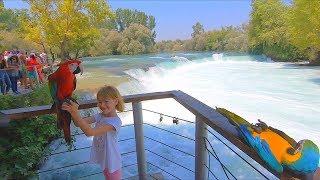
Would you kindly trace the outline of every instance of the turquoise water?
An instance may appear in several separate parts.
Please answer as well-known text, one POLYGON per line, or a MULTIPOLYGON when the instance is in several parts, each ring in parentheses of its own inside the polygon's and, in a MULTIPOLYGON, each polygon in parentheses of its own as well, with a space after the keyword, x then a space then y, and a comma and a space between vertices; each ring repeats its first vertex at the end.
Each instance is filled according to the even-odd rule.
MULTIPOLYGON (((84 65, 87 70, 86 73, 90 74, 90 70, 97 68, 122 76, 129 77, 130 81, 122 84, 118 87, 123 94, 127 94, 173 90, 181 90, 212 107, 224 107, 244 117, 254 124, 259 118, 268 124, 285 132, 296 140, 310 139, 320 146, 320 125, 319 120, 320 108, 320 67, 300 67, 285 63, 276 63, 263 56, 251 56, 243 54, 213 54, 208 52, 200 53, 161 54, 134 56, 113 56, 85 59, 84 65)), ((143 108, 149 109, 193 121, 195 117, 172 99, 143 102, 143 108)), ((217 152, 235 175, 241 179, 246 179, 250 173, 251 179, 260 179, 260 176, 243 167, 241 162, 234 160, 235 155, 226 150, 218 141, 212 140, 217 152)), ((144 121, 149 123, 158 125, 190 137, 194 136, 193 126, 183 122, 178 125, 172 125, 172 121, 169 117, 159 124, 159 116, 151 113, 144 112, 144 121)), ((89 150, 50 158, 43 164, 42 169, 47 169, 81 161, 89 159, 89 150)), ((166 134, 150 127, 146 127, 145 132, 146 136, 155 137, 169 144, 177 146, 190 153, 194 153, 194 144, 166 134)), ((147 148, 176 160, 184 165, 193 169, 193 160, 145 139, 147 148)), ((187 172, 147 152, 148 160, 159 163, 166 170, 178 169, 174 172, 182 179, 193 179, 193 174, 187 172)), ((79 175, 99 170, 94 165, 70 169, 67 173, 71 179, 79 175)), ((77 137, 76 147, 89 146, 92 138, 77 137)), ((125 127, 121 132, 120 138, 132 137, 133 133, 132 127, 125 127)), ((123 152, 134 150, 134 141, 120 144, 123 152)), ((125 112, 122 116, 124 124, 132 124, 132 114, 125 112)), ((134 175, 136 170, 128 168, 124 172, 124 176, 134 175)), ((125 158, 124 164, 129 164, 134 159, 134 155, 130 158, 125 158)), ((62 151, 66 147, 58 148, 56 144, 51 146, 62 151)), ((172 179, 171 175, 165 174, 166 179, 172 179)), ((220 170, 217 175, 223 177, 220 170)), ((48 177, 60 177, 56 172, 56 175, 48 177)), ((154 170, 150 166, 148 170, 154 170)))

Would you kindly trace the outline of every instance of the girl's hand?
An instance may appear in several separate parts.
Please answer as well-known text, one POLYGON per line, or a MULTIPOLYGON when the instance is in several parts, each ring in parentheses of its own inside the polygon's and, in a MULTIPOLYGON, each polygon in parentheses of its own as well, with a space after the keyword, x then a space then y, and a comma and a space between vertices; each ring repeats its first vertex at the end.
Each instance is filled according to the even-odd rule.
POLYGON ((68 111, 70 114, 73 114, 78 112, 78 109, 79 105, 71 100, 70 101, 69 100, 70 104, 66 102, 63 103, 61 109, 68 111))

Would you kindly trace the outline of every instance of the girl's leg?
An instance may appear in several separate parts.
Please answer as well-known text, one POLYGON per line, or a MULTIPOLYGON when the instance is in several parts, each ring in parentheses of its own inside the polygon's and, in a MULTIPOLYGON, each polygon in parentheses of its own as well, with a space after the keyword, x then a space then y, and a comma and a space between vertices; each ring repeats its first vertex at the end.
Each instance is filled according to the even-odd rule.
POLYGON ((106 168, 103 172, 106 180, 121 180, 121 169, 118 170, 112 173, 109 173, 109 172, 106 168))

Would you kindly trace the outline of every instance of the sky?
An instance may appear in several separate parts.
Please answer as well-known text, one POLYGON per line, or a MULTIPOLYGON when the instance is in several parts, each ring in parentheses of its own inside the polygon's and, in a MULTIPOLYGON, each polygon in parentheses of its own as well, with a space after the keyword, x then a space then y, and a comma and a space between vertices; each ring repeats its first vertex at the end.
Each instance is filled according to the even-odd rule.
MULTIPOLYGON (((107 0, 113 10, 120 8, 136 9, 144 12, 149 15, 153 15, 156 20, 156 28, 155 28, 157 35, 156 41, 182 39, 182 40, 191 38, 192 27, 196 22, 200 22, 204 27, 205 31, 216 29, 226 26, 232 25, 236 26, 248 22, 251 9, 251 0, 175 0, 107 0)), ((4 0, 5 6, 7 8, 28 8, 27 4, 21 0, 4 0)))

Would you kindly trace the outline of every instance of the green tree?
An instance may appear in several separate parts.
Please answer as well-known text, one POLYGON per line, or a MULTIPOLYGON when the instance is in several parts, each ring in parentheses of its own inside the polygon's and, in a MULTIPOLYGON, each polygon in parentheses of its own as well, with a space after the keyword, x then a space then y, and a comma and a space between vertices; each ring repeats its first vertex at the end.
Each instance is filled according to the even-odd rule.
POLYGON ((194 50, 194 43, 193 39, 187 39, 189 40, 185 40, 183 44, 183 47, 184 51, 190 51, 194 50))
POLYGON ((174 52, 183 51, 184 49, 184 41, 178 39, 174 41, 170 40, 158 42, 155 44, 155 48, 157 52, 174 52))
POLYGON ((30 6, 30 9, 27 16, 22 19, 23 29, 27 38, 42 46, 44 51, 50 50, 52 52, 59 55, 62 60, 72 56, 76 58, 89 49, 93 44, 95 39, 100 37, 99 25, 105 22, 107 18, 113 17, 112 13, 106 1, 102 0, 89 0, 83 1, 71 0, 67 1, 45 0, 27 0, 30 6))
POLYGON ((191 35, 193 38, 197 35, 199 35, 203 33, 204 33, 204 29, 202 24, 199 22, 196 23, 196 24, 192 26, 193 32, 191 35))
POLYGON ((289 7, 284 5, 281 0, 256 0, 252 2, 252 10, 250 18, 249 33, 249 44, 251 52, 258 53, 263 53, 271 57, 276 60, 292 60, 300 58, 301 54, 296 47, 295 47, 290 43, 289 38, 288 29, 289 29, 287 20, 288 18, 289 7))
POLYGON ((110 30, 104 29, 102 30, 101 31, 101 38, 97 39, 94 44, 96 44, 90 49, 89 53, 91 56, 106 55, 115 55, 119 54, 118 50, 117 50, 122 38, 121 39, 121 34, 115 30, 110 30))
POLYGON ((1 30, 4 30, 11 31, 19 28, 20 25, 19 20, 19 15, 25 12, 25 10, 17 10, 7 9, 2 5, 4 4, 0 4, 0 26, 1 30))
POLYGON ((0 2, 0 29, 1 27, 0 34, 0 52, 3 52, 4 50, 17 49, 33 50, 37 50, 39 47, 33 45, 33 43, 24 39, 22 34, 20 32, 21 25, 19 19, 21 16, 25 16, 26 12, 26 10, 18 10, 6 9, 0 2))
POLYGON ((122 39, 117 50, 122 54, 129 54, 129 55, 145 53, 151 52, 153 47, 152 32, 146 27, 140 24, 134 24, 136 23, 132 24, 122 32, 122 39))
POLYGON ((194 42, 194 50, 198 51, 202 51, 206 50, 206 43, 207 35, 204 33, 200 34, 202 35, 197 35, 193 38, 194 42))
POLYGON ((153 15, 148 15, 145 13, 137 10, 125 9, 118 8, 115 13, 115 19, 110 20, 106 25, 106 28, 110 29, 117 30, 120 32, 124 31, 127 28, 132 24, 140 24, 148 28, 152 31, 152 41, 154 45, 155 43, 156 33, 154 29, 156 25, 155 19, 153 15))
POLYGON ((225 50, 227 51, 236 52, 234 51, 243 52, 247 52, 248 48, 248 41, 247 32, 242 29, 236 29, 235 31, 229 32, 231 33, 227 35, 227 41, 225 46, 225 50))
POLYGON ((245 52, 247 52, 248 48, 248 29, 247 25, 242 25, 237 27, 230 26, 224 27, 218 30, 209 31, 207 32, 203 32, 198 34, 194 37, 190 39, 182 41, 181 40, 171 41, 172 40, 167 41, 163 41, 156 43, 155 47, 158 52, 165 52, 188 51, 203 51, 207 50, 220 51, 245 52))
POLYGON ((125 9, 118 8, 115 13, 116 18, 115 19, 115 24, 117 25, 112 27, 116 27, 119 32, 123 31, 127 28, 132 24, 134 23, 136 24, 140 24, 148 28, 152 31, 154 30, 156 24, 155 23, 155 19, 153 16, 149 15, 149 16, 143 12, 137 10, 125 9))
POLYGON ((6 50, 16 49, 23 50, 31 51, 32 50, 38 50, 42 48, 38 46, 35 46, 32 42, 25 39, 18 33, 15 31, 10 31, 2 30, 0 33, 2 37, 0 39, 0 44, 1 44, 0 48, 0 52, 2 52, 6 50))
POLYGON ((298 0, 294 0, 291 8, 289 20, 289 25, 290 39, 293 44, 300 49, 304 51, 308 51, 310 55, 310 59, 312 60, 312 63, 320 64, 320 20, 319 22, 320 16, 320 1, 298 0))

